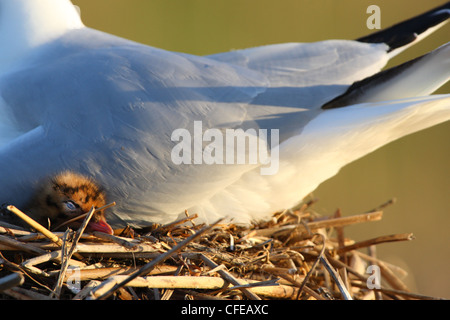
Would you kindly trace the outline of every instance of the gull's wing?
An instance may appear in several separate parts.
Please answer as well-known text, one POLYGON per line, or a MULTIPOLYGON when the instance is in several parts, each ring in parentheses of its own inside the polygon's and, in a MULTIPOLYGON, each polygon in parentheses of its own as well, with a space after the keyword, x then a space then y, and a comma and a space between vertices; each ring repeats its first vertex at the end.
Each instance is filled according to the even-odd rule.
POLYGON ((328 41, 312 43, 290 43, 270 45, 216 54, 208 57, 218 60, 242 66, 265 74, 270 79, 272 86, 303 86, 329 84, 350 84, 377 73, 385 65, 388 60, 407 48, 415 44, 447 23, 450 16, 450 1, 443 5, 387 28, 360 38, 355 42, 342 43, 334 41, 328 41), (370 47, 360 46, 357 42, 361 43, 374 44, 370 47), (354 61, 355 65, 347 64, 348 61, 354 61), (331 68, 330 72, 326 71, 331 68))
POLYGON ((208 57, 216 60, 237 65, 260 72, 268 78, 272 86, 307 87, 321 85, 348 85, 380 71, 386 64, 388 60, 387 52, 389 48, 386 44, 370 44, 347 40, 328 40, 314 43, 289 43, 270 45, 216 54, 208 57))

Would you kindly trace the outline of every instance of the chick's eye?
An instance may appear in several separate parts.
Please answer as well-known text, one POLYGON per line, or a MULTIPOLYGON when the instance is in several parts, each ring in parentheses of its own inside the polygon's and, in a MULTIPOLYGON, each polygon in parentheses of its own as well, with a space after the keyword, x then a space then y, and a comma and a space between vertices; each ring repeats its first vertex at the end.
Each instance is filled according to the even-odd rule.
POLYGON ((64 201, 64 206, 65 206, 67 210, 72 211, 76 211, 78 208, 79 207, 75 202, 71 201, 64 201))

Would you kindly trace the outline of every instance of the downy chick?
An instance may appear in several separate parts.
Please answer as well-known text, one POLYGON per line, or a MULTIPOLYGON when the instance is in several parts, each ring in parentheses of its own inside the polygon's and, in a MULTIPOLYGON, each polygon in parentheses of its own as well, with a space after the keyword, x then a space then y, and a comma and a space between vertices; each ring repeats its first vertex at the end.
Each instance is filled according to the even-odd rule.
MULTIPOLYGON (((38 190, 35 196, 29 204, 25 212, 32 218, 44 226, 52 228, 66 221, 88 212, 92 207, 99 208, 106 204, 106 197, 104 192, 98 184, 91 179, 82 175, 70 171, 66 171, 57 175, 45 182, 38 190)), ((86 229, 88 231, 99 231, 110 234, 114 234, 112 228, 106 221, 103 210, 95 212, 86 229)), ((75 229, 79 227, 83 221, 82 218, 65 225, 75 229)))

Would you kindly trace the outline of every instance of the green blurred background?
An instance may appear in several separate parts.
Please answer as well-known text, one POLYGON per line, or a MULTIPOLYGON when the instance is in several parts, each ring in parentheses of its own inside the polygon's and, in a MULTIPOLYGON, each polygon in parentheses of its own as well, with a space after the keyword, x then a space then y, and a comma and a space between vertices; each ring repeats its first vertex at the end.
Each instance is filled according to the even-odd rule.
MULTIPOLYGON (((447 2, 443 0, 388 0, 384 1, 364 0, 177 0, 73 0, 81 9, 82 19, 87 26, 150 45, 169 50, 201 55, 211 54, 236 49, 283 42, 309 42, 333 38, 352 39, 371 33, 366 26, 367 15, 366 10, 369 5, 376 4, 381 8, 381 27, 384 28, 447 2)), ((379 245, 376 250, 379 257, 405 268, 409 273, 405 281, 413 290, 424 294, 450 298, 450 233, 448 229, 450 217, 450 122, 414 134, 390 144, 354 163, 347 166, 335 177, 324 183, 313 194, 320 199, 314 208, 323 215, 331 214, 339 207, 345 215, 365 212, 392 198, 397 198, 397 204, 386 208, 382 221, 345 228, 346 235, 358 241, 389 234, 411 232, 417 237, 414 241, 379 245)), ((450 28, 449 24, 430 37, 393 59, 391 66, 423 54, 449 41, 450 28)), ((450 84, 446 84, 438 93, 450 93, 450 84)))

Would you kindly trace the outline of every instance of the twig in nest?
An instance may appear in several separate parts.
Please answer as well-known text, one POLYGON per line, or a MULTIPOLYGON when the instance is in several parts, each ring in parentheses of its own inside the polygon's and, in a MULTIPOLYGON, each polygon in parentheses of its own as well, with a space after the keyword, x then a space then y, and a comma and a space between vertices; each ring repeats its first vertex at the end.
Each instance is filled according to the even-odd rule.
POLYGON ((246 288, 246 289, 250 288, 263 287, 272 286, 276 286, 280 285, 277 283, 280 279, 278 278, 273 279, 264 281, 254 282, 246 284, 236 285, 230 288, 231 289, 239 289, 246 288))
POLYGON ((300 296, 306 284, 314 271, 320 260, 321 256, 323 256, 324 253, 326 248, 325 243, 325 241, 322 235, 320 234, 313 234, 313 236, 316 235, 318 235, 322 237, 323 241, 323 245, 318 257, 305 277, 299 289, 297 300, 300 296))
MULTIPOLYGON (((92 269, 88 268, 79 270, 79 281, 95 280, 106 279, 106 278, 118 275, 129 275, 139 269, 131 266, 124 266, 122 267, 114 267, 94 268, 92 269)), ((147 275, 173 274, 178 268, 174 266, 165 265, 161 265, 163 266, 158 266, 147 275)), ((66 275, 65 280, 66 282, 70 276, 66 275)))
POLYGON ((15 207, 15 206, 10 205, 6 208, 20 218, 32 227, 32 228, 41 233, 59 246, 61 246, 62 242, 60 238, 50 231, 41 225, 24 213, 15 207))
POLYGON ((343 247, 342 247, 337 250, 338 254, 343 253, 349 251, 355 250, 366 247, 382 243, 398 241, 407 241, 414 240, 414 235, 411 233, 405 233, 401 234, 397 234, 384 236, 380 236, 375 238, 359 242, 343 247))
POLYGON ((9 275, 2 278, 0 278, 0 292, 4 291, 5 290, 16 286, 20 286, 24 281, 25 280, 23 275, 20 273, 13 273, 9 275))
POLYGON ((74 296, 72 300, 82 300, 89 296, 90 292, 102 282, 95 280, 91 280, 83 289, 74 296))
POLYGON ((63 244, 61 248, 61 256, 62 260, 61 269, 59 273, 59 276, 54 289, 50 296, 50 297, 59 299, 66 272, 68 265, 69 258, 68 255, 68 236, 71 231, 72 230, 68 229, 67 230, 64 235, 63 240, 63 244))
MULTIPOLYGON (((50 261, 51 260, 55 260, 59 262, 61 262, 62 254, 61 250, 57 250, 49 253, 46 253, 42 255, 29 259, 21 263, 21 266, 30 271, 37 274, 41 274, 45 276, 49 275, 45 272, 35 267, 35 265, 50 261)), ((80 261, 71 259, 70 261, 70 265, 78 267, 84 267, 87 265, 86 264, 80 261)))
POLYGON ((13 287, 15 288, 8 289, 3 292, 14 298, 20 300, 53 300, 53 299, 45 295, 32 290, 28 290, 20 287, 13 287))
MULTIPOLYGON (((185 214, 187 218, 188 218, 192 217, 190 216, 188 210, 185 210, 185 214)), ((193 227, 197 226, 196 225, 194 221, 194 219, 190 220, 190 221, 193 227)), ((196 217, 199 215, 195 214, 195 218, 196 217)))
MULTIPOLYGON (((282 268, 267 267, 263 267, 262 270, 263 270, 270 273, 280 277, 286 280, 295 286, 302 289, 304 291, 308 294, 315 298, 317 300, 327 300, 321 296, 307 286, 303 284, 303 280, 302 283, 301 283, 290 274, 284 270, 279 270, 282 268)), ((298 300, 300 293, 299 289, 295 295, 298 300)))
MULTIPOLYGON (((218 270, 218 273, 227 281, 236 286, 240 286, 244 284, 243 281, 240 281, 230 274, 228 271, 224 270, 218 270)), ((260 300, 262 299, 248 289, 244 287, 239 288, 249 299, 256 300, 260 300)), ((205 264, 214 269, 218 267, 219 266, 203 254, 201 254, 201 258, 205 264)))
POLYGON ((380 211, 391 205, 395 204, 397 200, 396 198, 393 198, 380 205, 371 210, 367 211, 368 213, 371 212, 380 211))
POLYGON ((173 228, 178 225, 182 224, 186 222, 191 221, 191 222, 198 217, 198 214, 195 214, 191 216, 187 216, 186 218, 182 218, 180 219, 164 225, 159 226, 159 227, 152 231, 152 233, 163 232, 167 231, 173 228))
POLYGON ((306 224, 306 226, 300 224, 269 228, 255 230, 255 235, 268 237, 290 235, 294 230, 299 231, 307 231, 308 229, 312 231, 317 230, 323 228, 327 228, 350 225, 364 222, 381 220, 383 213, 382 211, 377 211, 375 212, 366 213, 348 217, 344 217, 328 219, 324 220, 313 221, 306 224))
POLYGON ((13 239, 10 238, 6 236, 0 235, 0 243, 13 248, 16 248, 23 251, 35 254, 41 255, 46 253, 46 251, 39 248, 33 247, 26 244, 20 241, 13 239))
POLYGON ((203 228, 198 232, 179 243, 174 247, 170 250, 158 256, 157 258, 146 264, 140 269, 119 283, 115 285, 109 290, 98 298, 98 300, 102 300, 107 298, 120 288, 124 286, 129 282, 134 279, 140 276, 144 275, 148 273, 157 265, 163 262, 169 258, 173 255, 177 253, 185 247, 191 242, 199 237, 206 232, 210 230, 224 219, 220 219, 209 226, 203 228))
POLYGON ((137 245, 137 243, 133 243, 128 240, 122 238, 117 236, 108 234, 103 232, 98 231, 94 231, 93 234, 96 237, 100 239, 110 241, 118 244, 128 249, 134 249, 137 245))
POLYGON ((353 300, 344 283, 339 275, 332 267, 326 258, 323 254, 320 258, 320 259, 322 263, 330 274, 334 280, 340 291, 342 295, 345 300, 353 300))
POLYGON ((0 253, 0 260, 2 265, 8 267, 6 268, 11 269, 15 271, 20 271, 35 283, 40 286, 51 292, 52 290, 47 286, 34 279, 33 277, 28 274, 27 270, 24 270, 21 266, 9 261, 3 256, 1 252, 0 253))
MULTIPOLYGON (((64 255, 64 251, 62 251, 62 257, 63 261, 61 267, 61 271, 58 278, 57 284, 53 293, 52 294, 59 298, 60 293, 67 269, 69 265, 69 262, 72 256, 75 252, 77 244, 94 213, 96 211, 94 207, 92 207, 82 224, 77 231, 74 237, 74 239, 69 250, 68 251, 67 255, 64 255)), ((65 243, 67 243, 67 232, 66 235, 66 239, 65 243)))

